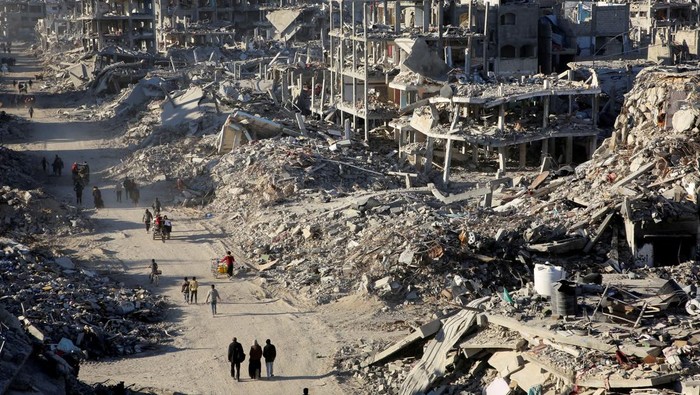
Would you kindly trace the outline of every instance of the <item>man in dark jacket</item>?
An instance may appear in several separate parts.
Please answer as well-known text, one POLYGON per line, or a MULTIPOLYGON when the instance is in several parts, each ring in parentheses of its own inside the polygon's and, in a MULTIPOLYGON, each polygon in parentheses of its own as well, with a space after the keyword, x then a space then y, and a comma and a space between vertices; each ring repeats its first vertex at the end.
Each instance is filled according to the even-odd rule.
POLYGON ((82 195, 84 187, 83 187, 82 183, 78 182, 77 181, 74 185, 74 190, 76 194, 76 204, 82 204, 82 195))
POLYGON ((245 359, 245 355, 241 344, 237 342, 237 338, 235 336, 230 344, 228 350, 228 359, 231 364, 231 376, 240 382, 240 366, 241 362, 245 359))
POLYGON ((92 192, 94 201, 95 209, 99 209, 104 207, 103 201, 101 196, 101 192, 98 188, 97 186, 93 186, 93 190, 92 192))
POLYGON ((270 339, 266 339, 266 345, 263 349, 263 355, 266 364, 267 378, 274 377, 273 368, 273 363, 276 357, 276 350, 275 346, 271 343, 270 339))

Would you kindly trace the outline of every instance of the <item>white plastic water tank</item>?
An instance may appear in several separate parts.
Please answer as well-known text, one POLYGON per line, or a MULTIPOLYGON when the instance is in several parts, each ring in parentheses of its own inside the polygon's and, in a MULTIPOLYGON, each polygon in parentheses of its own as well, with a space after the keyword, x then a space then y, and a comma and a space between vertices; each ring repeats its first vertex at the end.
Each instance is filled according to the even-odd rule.
POLYGON ((549 297, 552 293, 552 285, 558 281, 563 279, 566 277, 566 273, 561 266, 556 266, 550 265, 548 262, 544 264, 535 264, 534 271, 534 290, 540 295, 549 297))

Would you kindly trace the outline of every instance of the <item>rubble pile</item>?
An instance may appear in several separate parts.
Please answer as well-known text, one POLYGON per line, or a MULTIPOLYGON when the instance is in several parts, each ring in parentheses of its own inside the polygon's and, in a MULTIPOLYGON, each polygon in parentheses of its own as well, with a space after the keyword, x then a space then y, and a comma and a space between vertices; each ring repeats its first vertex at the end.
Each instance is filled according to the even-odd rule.
POLYGON ((352 147, 338 151, 329 151, 328 146, 315 139, 298 139, 290 137, 276 139, 258 140, 221 157, 212 168, 212 179, 217 188, 217 199, 211 208, 224 208, 238 201, 248 206, 257 202, 268 204, 285 200, 298 202, 310 198, 309 194, 318 194, 338 197, 358 191, 378 191, 396 188, 400 185, 400 179, 387 176, 383 173, 394 169, 399 170, 396 162, 392 159, 365 152, 364 147, 356 148, 352 147))
MULTIPOLYGON (((199 137, 186 137, 179 139, 169 136, 174 142, 148 146, 135 152, 131 157, 119 164, 109 169, 110 173, 118 180, 128 177, 134 180, 140 185, 146 185, 157 181, 174 180, 180 178, 185 180, 193 178, 204 173, 208 162, 204 159, 214 152, 213 146, 199 137)), ((148 128, 148 126, 137 126, 126 134, 127 138, 132 138, 135 133, 134 129, 148 128)), ((153 132, 147 136, 154 136, 153 132)))
MULTIPOLYGON (((191 183, 188 187, 202 191, 216 189, 216 197, 206 208, 213 212, 234 213, 232 218, 237 225, 229 230, 237 245, 269 281, 284 285, 286 289, 303 290, 320 304, 357 291, 379 295, 386 300, 399 303, 439 297, 452 285, 455 296, 491 294, 498 284, 521 285, 521 278, 528 276, 529 268, 520 262, 503 269, 507 272, 518 274, 505 276, 502 270, 493 266, 503 258, 515 259, 519 249, 517 245, 498 247, 500 258, 478 258, 478 249, 493 251, 495 240, 479 236, 465 231, 465 218, 477 219, 473 213, 456 214, 450 209, 441 209, 427 188, 404 188, 404 178, 390 175, 391 170, 401 171, 393 159, 371 152, 367 155, 352 147, 331 151, 314 140, 286 137, 276 139, 258 140, 221 157, 211 168, 213 185, 191 183)), ((501 243, 510 236, 505 232, 500 232, 501 243)))
POLYGON ((3 256, 0 260, 3 287, 7 295, 1 302, 3 307, 23 320, 24 324, 32 327, 28 331, 46 344, 72 343, 80 349, 87 358, 94 359, 109 356, 134 354, 153 348, 169 339, 166 329, 157 323, 166 305, 163 297, 155 296, 145 289, 127 289, 119 284, 88 270, 80 269, 68 257, 51 257, 35 253, 25 246, 8 239, 2 239, 3 256))
POLYGON ((0 172, 3 176, 0 188, 0 235, 24 241, 34 240, 39 235, 54 235, 59 237, 83 232, 91 228, 91 224, 78 214, 75 208, 59 202, 44 193, 33 178, 32 170, 36 167, 35 158, 0 147, 0 172))
POLYGON ((11 387, 12 383, 21 367, 29 357, 32 351, 32 346, 28 337, 15 317, 10 314, 4 309, 0 308, 0 322, 2 325, 2 347, 0 347, 0 389, 4 392, 11 387))
MULTIPOLYGON (((27 130, 27 120, 16 115, 8 114, 4 111, 0 111, 0 144, 11 140, 15 140, 24 136, 27 130)), ((0 161, 0 166, 3 164, 0 161)))

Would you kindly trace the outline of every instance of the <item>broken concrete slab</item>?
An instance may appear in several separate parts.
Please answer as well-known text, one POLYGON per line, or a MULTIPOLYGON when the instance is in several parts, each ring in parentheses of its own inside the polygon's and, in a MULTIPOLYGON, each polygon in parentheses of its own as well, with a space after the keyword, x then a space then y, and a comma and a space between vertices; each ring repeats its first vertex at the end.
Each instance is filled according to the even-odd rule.
POLYGON ((434 320, 422 326, 412 333, 387 348, 383 351, 375 354, 363 361, 361 365, 363 367, 369 366, 381 362, 399 351, 411 345, 419 340, 428 338, 438 332, 441 327, 442 323, 440 320, 434 320))
POLYGON ((203 97, 203 92, 201 88, 196 86, 190 88, 181 95, 166 101, 162 105, 161 122, 163 126, 175 128, 182 126, 180 125, 196 122, 201 118, 204 112, 200 107, 200 102, 203 97))
POLYGON ((427 44, 424 38, 398 38, 394 41, 396 45, 408 54, 401 66, 401 71, 408 70, 431 79, 438 80, 444 80, 446 75, 450 68, 427 44))
POLYGON ((499 372, 500 377, 507 378, 513 373, 521 369, 524 365, 524 360, 519 351, 499 351, 501 352, 496 352, 488 359, 488 363, 499 372))

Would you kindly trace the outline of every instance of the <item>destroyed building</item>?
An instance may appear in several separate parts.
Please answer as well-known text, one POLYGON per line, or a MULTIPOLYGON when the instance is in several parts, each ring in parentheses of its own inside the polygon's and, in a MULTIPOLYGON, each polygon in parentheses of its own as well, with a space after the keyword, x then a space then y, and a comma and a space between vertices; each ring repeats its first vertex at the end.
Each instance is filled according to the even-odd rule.
POLYGON ((619 57, 631 50, 631 43, 629 39, 630 29, 630 19, 629 4, 570 1, 566 1, 561 4, 564 28, 570 30, 576 42, 577 55, 583 57, 603 55, 610 55, 619 57))
POLYGON ((129 50, 140 51, 152 53, 156 53, 156 26, 153 0, 140 0, 136 2, 117 0, 109 2, 102 2, 95 0, 85 0, 80 2, 80 14, 79 19, 82 23, 82 43, 85 51, 99 51, 111 46, 117 46, 129 50))
POLYGON ((38 20, 44 18, 46 14, 46 2, 35 0, 5 0, 0 3, 0 34, 5 40, 10 39, 26 39, 32 37, 38 20))
POLYGON ((327 20, 317 2, 281 2, 225 0, 221 1, 201 0, 182 0, 170 1, 156 0, 156 18, 158 25, 158 40, 159 50, 163 52, 170 47, 182 47, 235 45, 237 40, 257 40, 258 36, 264 40, 278 40, 286 42, 292 39, 305 40, 313 40, 318 39, 319 32, 324 29, 327 20))

